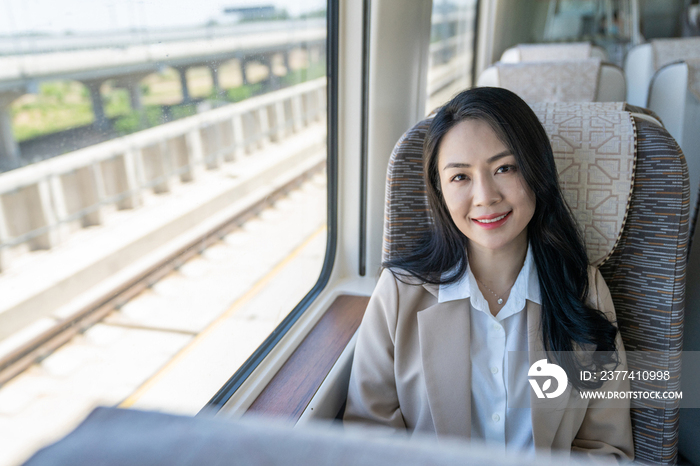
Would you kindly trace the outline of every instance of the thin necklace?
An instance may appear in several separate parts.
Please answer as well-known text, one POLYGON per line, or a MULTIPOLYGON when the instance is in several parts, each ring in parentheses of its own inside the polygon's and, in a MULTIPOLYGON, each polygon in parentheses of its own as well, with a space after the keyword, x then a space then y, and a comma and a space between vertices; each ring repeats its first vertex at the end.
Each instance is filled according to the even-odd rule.
MULTIPOLYGON (((482 285, 484 287, 490 292, 497 298, 497 302, 499 305, 503 304, 503 299, 497 294, 482 282, 474 277, 478 283, 482 285)), ((511 285, 508 289, 507 291, 511 289, 513 285, 511 285)))

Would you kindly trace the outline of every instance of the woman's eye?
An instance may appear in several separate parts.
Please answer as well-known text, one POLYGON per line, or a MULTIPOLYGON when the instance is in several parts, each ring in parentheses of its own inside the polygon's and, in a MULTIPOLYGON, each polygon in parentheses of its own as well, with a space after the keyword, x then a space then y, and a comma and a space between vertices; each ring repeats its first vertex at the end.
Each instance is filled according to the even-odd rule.
POLYGON ((517 170, 517 167, 514 165, 505 165, 500 167, 499 167, 496 172, 497 173, 504 173, 513 172, 517 170))
POLYGON ((466 175, 462 174, 459 174, 452 177, 451 181, 463 181, 468 180, 468 177, 466 175))

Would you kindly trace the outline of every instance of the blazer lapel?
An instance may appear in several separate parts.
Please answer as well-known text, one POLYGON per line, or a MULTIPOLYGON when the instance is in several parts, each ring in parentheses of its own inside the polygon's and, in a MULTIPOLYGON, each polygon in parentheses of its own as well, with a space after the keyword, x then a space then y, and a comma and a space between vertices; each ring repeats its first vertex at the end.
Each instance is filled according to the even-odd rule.
POLYGON ((468 300, 458 300, 434 305, 417 313, 420 347, 428 401, 437 435, 455 435, 470 438, 471 430, 471 364, 469 355, 470 345, 470 317, 468 300))
MULTIPOLYGON (((543 449, 550 449, 568 404, 572 385, 568 384, 563 394, 554 399, 545 398, 541 399, 536 396, 534 390, 530 390, 531 413, 534 443, 536 448, 543 449)), ((540 305, 527 301, 528 336, 529 358, 530 366, 540 359, 547 358, 549 363, 553 362, 545 353, 540 329, 541 311, 540 305)))

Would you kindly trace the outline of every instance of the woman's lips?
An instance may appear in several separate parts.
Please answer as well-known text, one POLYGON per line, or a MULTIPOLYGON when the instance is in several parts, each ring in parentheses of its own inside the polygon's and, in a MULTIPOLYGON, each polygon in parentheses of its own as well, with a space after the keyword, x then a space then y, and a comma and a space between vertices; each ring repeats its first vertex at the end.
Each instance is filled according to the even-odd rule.
POLYGON ((482 228, 487 229, 492 229, 497 228, 503 225, 509 218, 512 213, 512 210, 504 214, 498 214, 487 216, 480 217, 479 219, 473 218, 472 221, 477 225, 482 228))

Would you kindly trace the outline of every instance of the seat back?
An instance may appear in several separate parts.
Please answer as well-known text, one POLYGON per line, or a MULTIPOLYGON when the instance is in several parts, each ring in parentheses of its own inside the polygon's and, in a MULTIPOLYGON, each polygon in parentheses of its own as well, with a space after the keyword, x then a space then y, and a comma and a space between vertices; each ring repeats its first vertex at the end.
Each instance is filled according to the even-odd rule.
POLYGON ((625 76, 627 81, 627 92, 626 101, 631 104, 643 107, 647 106, 649 84, 654 74, 653 54, 651 44, 647 43, 638 45, 630 49, 626 54, 623 67, 625 76))
POLYGON ((693 83, 693 79, 700 80, 700 63, 678 62, 664 66, 655 73, 650 83, 649 90, 648 108, 657 114, 670 134, 679 144, 685 156, 688 168, 690 184, 690 206, 691 236, 696 227, 698 214, 698 192, 700 188, 700 133, 699 129, 700 115, 700 91, 693 92, 693 88, 697 87, 699 83, 693 83))
POLYGON ((500 61, 504 63, 536 62, 545 61, 575 60, 593 58, 598 58, 604 61, 608 60, 607 52, 601 47, 593 45, 588 42, 582 42, 574 43, 564 42, 558 43, 519 44, 504 51, 501 57, 500 61))
MULTIPOLYGON (((606 229, 606 221, 584 209, 574 214, 585 233, 592 262, 597 264, 609 287, 617 313, 619 328, 627 351, 680 351, 682 342, 682 326, 685 301, 685 280, 688 233, 688 178, 685 163, 676 143, 666 130, 647 115, 633 115, 624 104, 548 104, 538 111, 553 144, 559 170, 576 170, 571 175, 582 175, 584 170, 572 168, 571 162, 588 167, 580 178, 584 183, 577 197, 604 216, 606 209, 627 206, 622 224, 606 229), (631 168, 593 148, 601 132, 588 131, 591 141, 580 147, 585 150, 570 151, 583 136, 582 127, 599 127, 614 118, 631 118, 634 125, 633 145, 637 155, 631 168), (634 179, 629 196, 618 194, 612 205, 594 200, 607 197, 613 179, 628 169, 634 171, 626 174, 634 179), (604 235, 613 246, 609 253, 590 253, 595 230, 615 232, 616 238, 604 235), (557 127, 556 121, 572 121, 569 127, 557 127), (582 116, 574 116, 577 108, 586 110, 582 116)), ((431 118, 417 124, 399 139, 390 160, 387 178, 383 259, 391 259, 406 252, 431 225, 422 172, 422 153, 423 141, 431 118)), ((631 412, 637 461, 656 463, 673 464, 677 456, 679 402, 668 402, 666 409, 636 408, 631 412)), ((680 360, 666 360, 671 376, 665 387, 650 388, 647 381, 634 380, 631 389, 678 390, 680 383, 680 360)), ((609 131, 611 147, 623 139, 609 131)))
POLYGON ((624 70, 627 81, 627 103, 644 107, 648 107, 649 89, 655 72, 669 64, 690 59, 700 59, 700 37, 690 38, 660 39, 653 40, 649 43, 638 45, 629 50, 624 60, 624 70))
POLYGON ((478 86, 502 87, 511 90, 529 103, 540 102, 615 102, 624 101, 626 90, 624 74, 620 68, 614 65, 603 63, 598 59, 587 59, 550 62, 498 63, 484 70, 477 81, 478 86))

